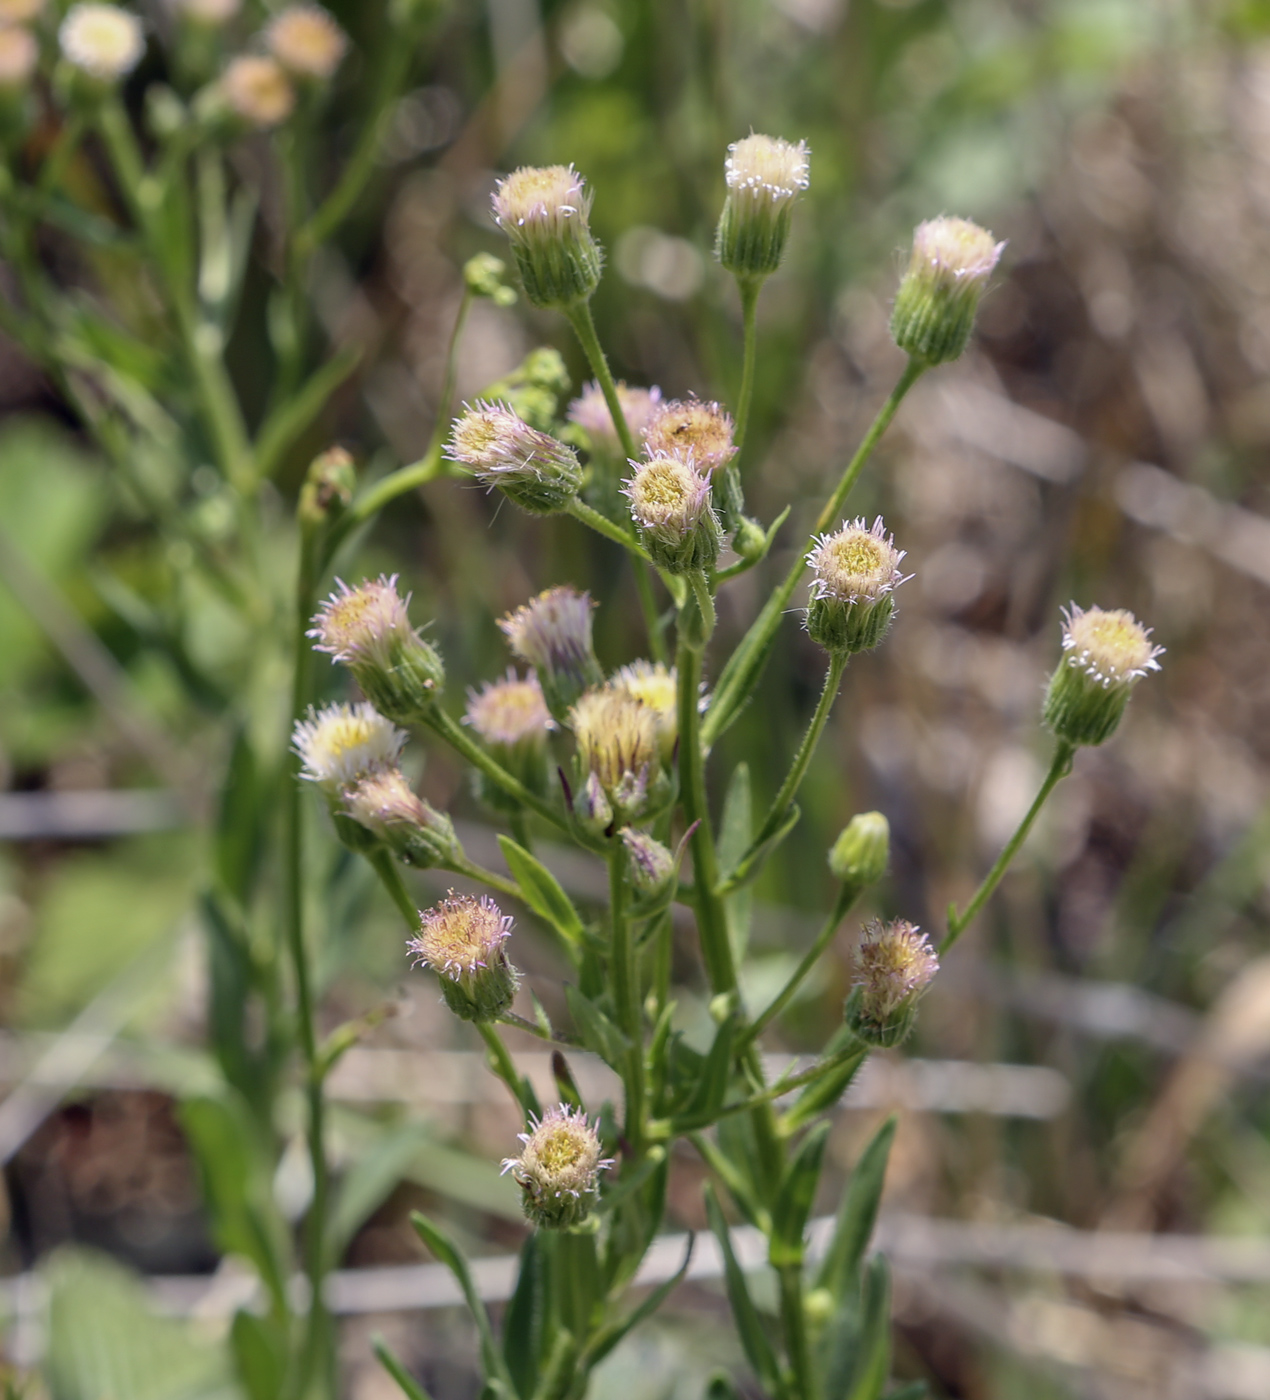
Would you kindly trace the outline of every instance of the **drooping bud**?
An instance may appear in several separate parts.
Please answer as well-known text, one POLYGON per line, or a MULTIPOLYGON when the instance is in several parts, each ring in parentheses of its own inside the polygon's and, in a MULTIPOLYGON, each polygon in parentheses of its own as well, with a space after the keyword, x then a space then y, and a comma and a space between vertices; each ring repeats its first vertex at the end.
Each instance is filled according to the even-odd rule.
POLYGON ((828 854, 829 869, 835 878, 857 890, 862 890, 885 876, 889 858, 889 823, 882 813, 875 811, 856 815, 842 831, 828 854))
POLYGON ((621 689, 607 687, 584 693, 568 714, 567 723, 576 740, 579 779, 583 782, 593 775, 617 814, 629 819, 637 817, 645 808, 650 780, 658 773, 659 752, 657 718, 652 710, 621 689))
POLYGON ((622 690, 651 709, 655 715, 662 761, 668 767, 671 763, 678 734, 678 712, 677 671, 660 662, 651 662, 641 659, 620 668, 609 681, 609 688, 622 690))
POLYGON ((969 340, 981 296, 1006 244, 996 242, 992 234, 970 221, 942 216, 919 225, 915 231, 911 259, 896 296, 891 322, 892 336, 900 349, 928 366, 959 358, 969 340))
POLYGON ((519 983, 519 974, 507 958, 505 944, 514 923, 489 897, 458 894, 451 890, 445 899, 420 914, 420 933, 406 945, 417 961, 437 972, 443 997, 450 1010, 461 1019, 481 1023, 494 1020, 511 1006, 519 983))
POLYGON ((574 452, 557 438, 528 426, 516 413, 502 405, 477 401, 454 425, 445 456, 471 469, 484 485, 500 488, 511 500, 531 514, 550 514, 566 509, 575 496, 583 478, 582 469, 574 452))
POLYGON ((592 642, 592 602, 589 595, 561 585, 542 593, 498 622, 514 655, 534 668, 551 715, 561 722, 581 693, 602 683, 602 675, 592 642))
POLYGON ((492 199, 494 220, 509 238, 527 299, 542 308, 567 308, 589 299, 599 282, 603 256, 588 226, 591 198, 579 173, 571 166, 521 167, 499 182, 492 199))
POLYGON ((940 968, 937 955, 924 932, 903 919, 885 923, 875 919, 866 924, 858 952, 855 982, 844 1009, 847 1025, 858 1038, 871 1045, 889 1049, 901 1043, 912 1030, 917 1004, 940 968))
POLYGON ((319 784, 330 800, 337 801, 343 791, 367 774, 395 765, 407 736, 370 704, 363 702, 355 705, 340 703, 328 705, 316 711, 311 706, 306 719, 297 721, 293 733, 293 748, 302 761, 302 776, 319 784))
POLYGON ((507 307, 515 304, 517 297, 516 290, 505 281, 507 269, 504 261, 487 252, 483 252, 475 255, 464 264, 463 275, 466 288, 472 295, 488 299, 498 306, 507 307))
POLYGON ((113 86, 136 67, 145 51, 145 40, 140 21, 135 16, 116 5, 105 3, 80 3, 72 6, 60 26, 58 36, 62 55, 71 66, 99 84, 113 86))
POLYGON ((631 514, 644 544, 657 567, 675 575, 714 567, 722 542, 721 527, 712 507, 709 475, 698 472, 690 462, 677 456, 659 455, 648 461, 630 464, 636 469, 622 490, 629 500, 631 514))
POLYGON ((265 43, 270 53, 289 73, 298 78, 320 81, 329 80, 344 57, 348 44, 347 36, 328 12, 316 4, 297 4, 283 9, 269 22, 264 32, 265 43))
POLYGON ((530 1119, 531 1132, 517 1135, 523 1145, 520 1157, 504 1159, 502 1172, 510 1172, 521 1188, 524 1213, 535 1226, 548 1229, 564 1229, 582 1222, 599 1201, 599 1173, 613 1165, 613 1159, 601 1159, 601 1141, 584 1113, 564 1104, 548 1110, 541 1120, 530 1119))
MULTIPOLYGON (((533 791, 541 793, 545 789, 547 740, 555 725, 547 709, 539 681, 534 673, 521 679, 510 668, 505 678, 485 684, 479 693, 469 689, 467 710, 463 721, 483 740, 499 763, 533 791)), ((516 810, 519 805, 482 774, 478 774, 478 791, 483 801, 500 810, 516 810)))
POLYGON ((341 793, 341 809, 344 814, 371 832, 404 863, 421 869, 452 864, 464 854, 449 817, 437 811, 415 794, 398 767, 392 766, 373 770, 361 776, 341 793))
POLYGON ((734 439, 735 426, 731 416, 717 403, 690 398, 663 403, 652 415, 643 433, 647 455, 652 458, 662 455, 675 456, 687 461, 699 472, 713 476, 738 454, 734 439))
POLYGON ((280 64, 268 56, 241 53, 229 62, 219 80, 219 89, 226 105, 235 116, 256 130, 267 130, 282 123, 291 115, 295 105, 295 93, 290 80, 280 64))
POLYGON ((637 892, 651 897, 661 893, 675 873, 676 863, 674 854, 663 844, 648 834, 628 826, 620 829, 619 834, 628 855, 627 867, 630 883, 637 892))
MULTIPOLYGON (((585 385, 580 396, 569 404, 567 418, 585 433, 590 452, 612 459, 623 459, 624 452, 606 400, 598 383, 593 381, 585 385)), ((637 442, 641 440, 646 429, 661 402, 661 390, 655 386, 648 388, 631 387, 621 380, 616 383, 617 396, 631 437, 637 442)))
POLYGON ((788 238, 794 200, 809 184, 809 150, 803 141, 795 145, 773 137, 754 134, 729 146, 729 154, 725 164, 727 195, 716 233, 716 255, 721 264, 739 278, 764 278, 778 269, 788 238))
POLYGON ((297 516, 303 528, 314 529, 334 523, 350 506, 356 483, 356 471, 353 458, 345 448, 334 446, 321 453, 311 462, 301 489, 297 512, 297 516))
POLYGON ((353 589, 337 578, 337 591, 322 604, 307 635, 316 639, 315 649, 327 652, 349 668, 365 695, 379 711, 402 725, 422 722, 440 695, 446 677, 439 653, 419 637, 409 621, 406 599, 399 597, 395 575, 374 581, 366 580, 353 589))
POLYGON ((1076 745, 1096 745, 1105 741, 1116 729, 1135 684, 1150 671, 1161 669, 1157 659, 1164 649, 1150 643, 1150 629, 1144 627, 1126 610, 1081 609, 1074 603, 1064 612, 1063 655, 1049 683, 1043 710, 1044 721, 1059 738, 1076 745))
POLYGON ((896 549, 879 516, 870 528, 861 517, 832 534, 820 536, 806 560, 813 572, 806 627, 813 640, 833 655, 849 655, 877 646, 885 634, 894 612, 893 590, 906 580, 898 568, 906 554, 896 549))

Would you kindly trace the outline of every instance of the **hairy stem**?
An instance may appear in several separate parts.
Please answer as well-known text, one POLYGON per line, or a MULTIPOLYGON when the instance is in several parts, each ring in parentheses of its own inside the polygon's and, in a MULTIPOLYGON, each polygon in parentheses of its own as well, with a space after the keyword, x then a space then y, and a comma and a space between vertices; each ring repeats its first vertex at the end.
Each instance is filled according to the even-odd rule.
POLYGON ((627 907, 627 892, 625 879, 626 851, 621 841, 614 841, 609 857, 609 882, 611 929, 611 948, 610 961, 614 999, 619 1025, 630 1043, 624 1080, 625 1099, 625 1135, 634 1156, 641 1154, 644 1137, 645 1093, 641 1002, 635 950, 627 907))
POLYGON ((742 307, 744 343, 742 380, 738 404, 734 440, 738 449, 744 444, 750 411, 755 373, 756 355, 756 309, 761 283, 757 278, 739 278, 738 283, 742 307))

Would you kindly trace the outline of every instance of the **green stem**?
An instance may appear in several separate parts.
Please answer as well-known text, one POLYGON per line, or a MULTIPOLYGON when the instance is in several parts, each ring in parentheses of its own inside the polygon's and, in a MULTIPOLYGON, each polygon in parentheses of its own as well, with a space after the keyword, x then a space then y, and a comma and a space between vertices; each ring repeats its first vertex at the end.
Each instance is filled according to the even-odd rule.
POLYGON ((589 302, 583 301, 565 309, 565 314, 573 328, 607 404, 625 456, 629 459, 637 458, 638 453, 623 411, 612 374, 597 335, 589 302))
POLYGON ((721 893, 726 894, 748 879, 752 868, 764 855, 764 846, 781 827, 809 766, 837 695, 847 660, 846 654, 832 654, 819 701, 784 781, 769 810, 768 816, 745 854, 721 885, 721 893))
POLYGON ((702 626, 702 643, 709 640, 716 626, 716 614, 714 602, 705 573, 700 570, 693 570, 687 576, 696 603, 702 626))
POLYGON ((651 563, 650 557, 634 535, 606 517, 578 497, 574 497, 567 508, 569 514, 600 534, 620 545, 642 562, 651 563))
POLYGON ((626 1102, 625 1135, 634 1156, 640 1155, 644 1138, 645 1096, 642 1019, 638 972, 633 938, 626 906, 627 891, 625 877, 626 851, 621 841, 615 841, 608 859, 611 927, 611 945, 610 962, 614 1000, 619 1025, 630 1043, 624 1080, 626 1102))
POLYGON ((769 1110, 774 1100, 814 1082, 839 1069, 855 1059, 863 1059, 869 1052, 869 1046, 854 1041, 844 1049, 796 1074, 784 1076, 771 1085, 744 1099, 725 1105, 706 1120, 674 1120, 673 1127, 674 1133, 686 1135, 711 1126, 720 1119, 742 1113, 769 1110))
POLYGON ((431 711, 426 721, 429 727, 449 744, 463 757, 482 772, 509 795, 559 829, 568 832, 569 826, 565 817, 506 770, 471 738, 464 729, 437 705, 431 711))
POLYGON ((742 307, 744 334, 743 369, 734 440, 738 449, 744 444, 752 398, 756 359, 756 307, 762 281, 752 278, 738 278, 738 285, 742 307))
POLYGON ((962 913, 950 907, 948 932, 940 946, 940 955, 947 953, 992 894, 1028 835, 1039 813, 1058 782, 1070 772, 1075 746, 1065 741, 1060 741, 1056 749, 1051 766, 1033 803, 989 872, 962 913))
POLYGON ((858 888, 851 884, 843 884, 830 914, 805 955, 778 994, 742 1035, 739 1048, 744 1049, 754 1043, 770 1023, 782 1013, 806 977, 822 956, 858 894, 858 888))
MULTIPOLYGON (((806 568, 805 551, 800 551, 785 578, 768 600, 726 666, 717 686, 702 729, 703 742, 708 750, 735 716, 744 697, 750 693, 765 665, 775 633, 806 568)), ((812 547, 815 535, 824 531, 839 515, 862 470, 909 390, 926 367, 925 363, 911 358, 897 384, 873 421, 833 493, 818 516, 808 548, 812 547)))
POLYGON ((801 1264, 789 1264, 778 1267, 781 1322, 790 1369, 791 1396, 799 1400, 817 1400, 818 1389, 811 1359, 803 1297, 801 1264))
POLYGON ((445 867, 455 873, 484 884, 506 896, 522 901, 525 897, 517 884, 465 857, 445 867))
POLYGON ((413 934, 419 930, 419 912, 404 883, 390 852, 382 848, 372 852, 368 858, 385 889, 392 899, 413 934))
POLYGON ((493 1026, 485 1023, 477 1023, 476 1027, 489 1050, 494 1073, 508 1088, 521 1112, 527 1120, 532 1109, 525 1082, 516 1070, 509 1051, 493 1026))
POLYGON ((553 1030, 549 1032, 537 1023, 509 1010, 499 1014, 498 1020, 502 1023, 509 1025, 548 1043, 574 1048, 582 1048, 582 1042, 575 1037, 553 1030))

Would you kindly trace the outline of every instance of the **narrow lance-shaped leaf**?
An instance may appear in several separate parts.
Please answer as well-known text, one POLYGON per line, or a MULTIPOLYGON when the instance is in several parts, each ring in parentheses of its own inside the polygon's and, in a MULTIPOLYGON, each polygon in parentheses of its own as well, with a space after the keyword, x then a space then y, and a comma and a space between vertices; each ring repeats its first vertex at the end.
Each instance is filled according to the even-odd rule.
POLYGON ((831 1241, 817 1275, 816 1287, 827 1290, 836 1300, 842 1300, 855 1286, 859 1267, 874 1227, 897 1123, 895 1116, 890 1116, 882 1125, 866 1147, 852 1172, 844 1191, 831 1241))
POLYGON ((804 1251, 804 1233, 814 1200, 831 1125, 827 1121, 816 1125, 806 1136, 784 1174, 774 1208, 769 1250, 770 1261, 775 1268, 801 1264, 804 1251))
POLYGON ((732 1312, 743 1347, 750 1362, 763 1384, 775 1394, 780 1386, 780 1369, 778 1360, 750 1294, 743 1274, 733 1252, 728 1227, 712 1186, 707 1184, 705 1194, 709 1225, 718 1242, 723 1256, 726 1287, 732 1312))

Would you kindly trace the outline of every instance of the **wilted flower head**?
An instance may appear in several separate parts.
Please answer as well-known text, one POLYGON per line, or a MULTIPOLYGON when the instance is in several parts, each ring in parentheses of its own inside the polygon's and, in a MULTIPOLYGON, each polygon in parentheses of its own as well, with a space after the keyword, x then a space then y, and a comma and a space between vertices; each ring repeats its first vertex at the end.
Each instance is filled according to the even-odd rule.
POLYGON ((420 914, 420 933, 406 945, 417 961, 437 972, 445 1002, 459 1018, 480 1023, 493 1020, 511 1005, 519 981, 518 974, 507 959, 505 944, 514 923, 487 895, 478 897, 450 891, 445 899, 420 914))
POLYGON ((641 659, 620 668, 609 681, 610 689, 622 690, 651 709, 656 718, 663 762, 669 764, 678 733, 678 715, 677 672, 663 663, 641 659))
POLYGON ((36 39, 29 31, 16 27, 0 27, 0 88, 11 89, 23 88, 28 84, 38 65, 39 49, 36 39))
POLYGON ((742 278, 762 278, 777 270, 788 236, 793 202, 809 182, 809 151, 804 142, 793 144, 776 138, 754 134, 731 145, 725 165, 727 196, 716 234, 716 256, 725 268, 742 278))
POLYGON ((547 1111, 541 1120, 530 1119, 531 1133, 518 1135, 523 1147, 520 1157, 504 1159, 502 1170, 511 1173, 521 1188, 524 1213, 535 1225, 545 1228, 564 1229, 583 1220, 599 1200, 599 1173, 613 1165, 612 1159, 602 1159, 600 1139, 584 1113, 562 1104, 547 1111))
POLYGON ((602 258, 588 226, 591 198, 579 173, 571 166, 556 165, 547 167, 521 167, 499 182, 492 199, 494 219, 509 238, 528 299, 535 305, 546 307, 570 306, 589 298, 599 281, 602 258))
MULTIPOLYGON (((569 404, 567 418, 585 431, 592 451, 615 457, 622 456, 622 446, 607 403, 597 382, 592 381, 585 385, 580 396, 569 404)), ((661 390, 655 386, 651 388, 628 387, 623 380, 614 386, 632 439, 639 440, 661 401, 661 390)))
POLYGON ((483 684, 480 692, 469 690, 465 722, 489 745, 509 748, 523 743, 541 744, 555 726, 547 709, 539 681, 534 673, 521 678, 510 668, 505 678, 483 684))
POLYGON ((310 707, 307 718, 296 722, 293 735, 293 747, 303 763, 302 776, 318 783, 333 796, 362 776, 380 768, 394 765, 407 736, 368 704, 363 702, 355 705, 340 703, 328 705, 317 711, 310 707))
POLYGON ((996 242, 992 234, 970 221, 942 216, 916 227, 909 266, 898 291, 890 327, 897 345, 916 359, 932 365, 958 358, 968 342, 981 296, 1006 244, 996 242))
POLYGON ((471 469, 484 485, 500 487, 508 497, 531 513, 546 514, 566 509, 582 481, 582 469, 573 450, 556 438, 531 427, 505 405, 478 401, 455 422, 445 456, 471 469))
POLYGON ((145 42, 140 21, 132 14, 115 5, 104 3, 80 3, 71 7, 59 29, 59 44, 65 58, 71 65, 99 82, 111 83, 119 80, 134 69, 144 53, 145 42))
POLYGON ((727 464, 738 453, 734 441, 734 424, 730 415, 717 403, 690 398, 663 403, 652 415, 644 432, 644 442, 649 456, 674 455, 690 462, 700 473, 714 473, 727 464))
POLYGON ((261 130, 269 129, 286 120, 294 109, 295 95, 291 82, 283 68, 271 57, 241 53, 230 60, 219 80, 220 89, 229 108, 250 125, 261 130))
POLYGON ((624 690, 605 687, 585 692, 570 711, 567 722, 576 739, 580 774, 594 776, 614 808, 631 816, 638 815, 646 796, 649 776, 659 759, 658 727, 655 713, 624 690))
POLYGON ((869 528, 862 517, 833 533, 818 537, 806 560, 813 571, 807 620, 808 632, 827 651, 853 653, 878 645, 892 617, 894 604, 890 595, 905 579, 899 568, 905 552, 896 549, 879 516, 869 528))
POLYGON ((45 7, 46 0, 0 0, 0 25, 7 26, 27 24, 41 14, 45 7))
POLYGON ((911 1030, 916 1004, 939 970, 938 956, 922 930, 902 919, 884 923, 875 918, 866 925, 857 955, 857 968, 852 992, 847 1004, 847 1018, 853 1032, 873 1045, 892 1046, 903 1040, 911 1030))
POLYGON ((570 706, 584 690, 601 683, 602 676, 592 643, 592 602, 589 595, 565 586, 557 586, 544 592, 500 620, 498 625, 507 638, 513 654, 534 668, 549 710, 555 718, 562 719, 570 706))
POLYGON ((711 505, 710 477, 696 472, 690 461, 677 456, 659 455, 641 463, 632 463, 636 471, 622 489, 630 502, 631 515, 655 564, 669 572, 678 573, 711 567, 717 559, 721 541, 721 530, 711 505))
POLYGON ((373 769, 361 775, 341 792, 341 811, 384 842, 398 858, 419 869, 449 863, 462 854, 450 820, 416 795, 399 768, 393 765, 373 769))
POLYGON ((286 7, 270 21, 264 32, 265 43, 272 54, 285 69, 297 76, 321 80, 330 79, 347 50, 347 37, 328 12, 316 4, 301 4, 286 7))
POLYGON ((1150 629, 1144 627, 1126 610, 1081 609, 1074 602, 1064 614, 1063 656, 1051 680, 1044 705, 1044 719, 1059 737, 1075 744, 1092 745, 1103 742, 1117 727, 1134 685, 1149 672, 1160 669, 1157 658, 1164 650, 1150 642, 1150 629))

